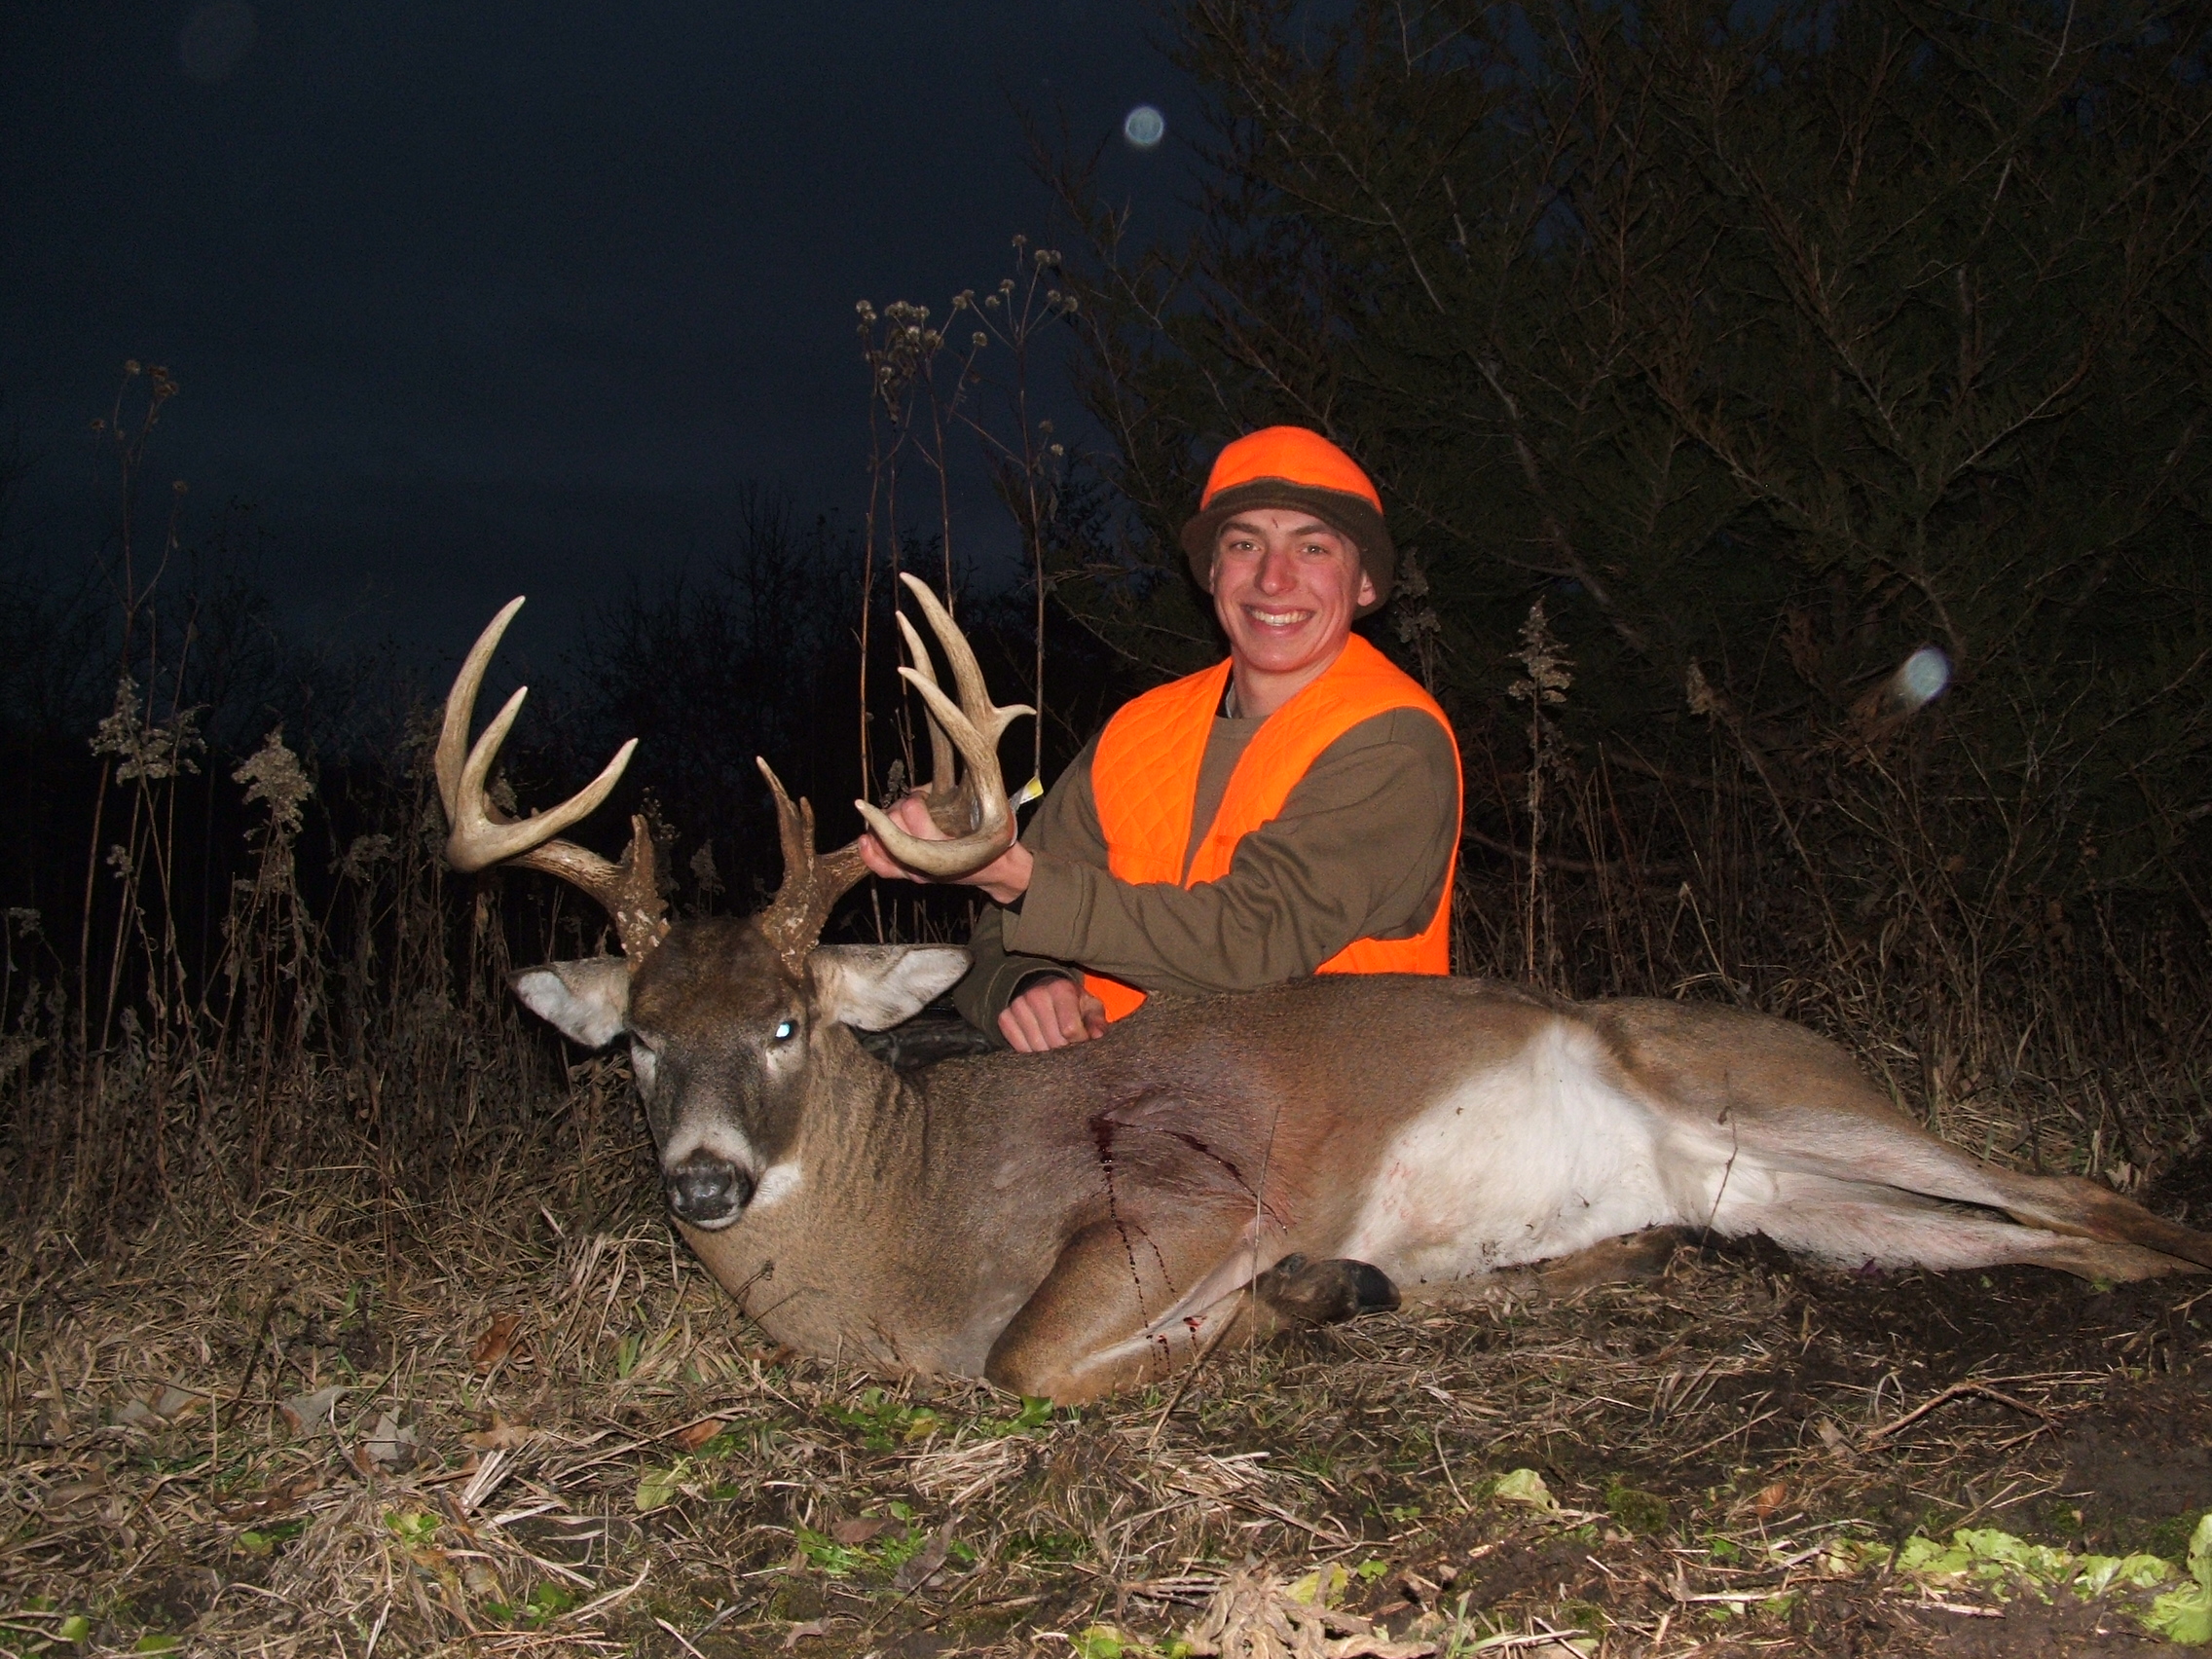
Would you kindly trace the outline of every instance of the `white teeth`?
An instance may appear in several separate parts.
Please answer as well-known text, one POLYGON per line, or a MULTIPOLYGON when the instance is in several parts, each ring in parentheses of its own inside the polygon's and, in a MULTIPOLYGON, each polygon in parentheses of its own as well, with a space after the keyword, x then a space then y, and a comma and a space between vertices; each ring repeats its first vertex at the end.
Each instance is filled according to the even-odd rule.
POLYGON ((1300 611, 1280 613, 1272 613, 1256 610, 1248 612, 1258 621, 1266 625, 1277 626, 1288 625, 1305 620, 1310 613, 1300 611))

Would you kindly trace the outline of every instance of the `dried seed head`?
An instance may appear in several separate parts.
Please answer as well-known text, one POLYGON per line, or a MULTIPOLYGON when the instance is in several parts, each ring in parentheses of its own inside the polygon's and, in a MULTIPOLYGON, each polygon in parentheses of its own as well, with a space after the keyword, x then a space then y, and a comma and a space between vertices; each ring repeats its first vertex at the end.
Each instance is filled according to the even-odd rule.
POLYGON ((301 824, 301 807, 312 794, 312 786, 296 756, 282 741, 282 729, 280 724, 268 734, 261 749, 233 774, 233 781, 246 785, 246 802, 264 801, 269 804, 272 830, 283 838, 297 832, 301 824))
POLYGON ((1524 666, 1527 677, 1508 686, 1508 695, 1517 700, 1530 701, 1533 706, 1564 704, 1565 694, 1572 682, 1571 660, 1566 655, 1562 643, 1550 634, 1543 601, 1534 601, 1521 630, 1522 648, 1512 656, 1524 666))
POLYGON ((1690 710, 1702 718, 1714 718, 1725 716, 1726 708, 1723 698, 1710 683, 1697 661, 1693 658, 1688 665, 1685 677, 1685 693, 1690 710))

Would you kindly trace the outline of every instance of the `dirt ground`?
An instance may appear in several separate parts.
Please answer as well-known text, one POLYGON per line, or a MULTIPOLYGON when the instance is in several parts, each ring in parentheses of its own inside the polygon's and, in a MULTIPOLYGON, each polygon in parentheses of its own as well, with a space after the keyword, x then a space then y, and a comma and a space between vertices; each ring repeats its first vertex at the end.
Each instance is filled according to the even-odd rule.
MULTIPOLYGON (((2154 1592, 2120 1585, 2085 1600, 2063 1581, 1909 1570, 1912 1542, 1985 1528, 2072 1554, 2183 1556, 2194 1520, 2212 1507, 2212 1408, 2202 1278, 2106 1288, 2028 1270, 1964 1275, 1815 1273, 1757 1243, 1678 1251, 1661 1279, 1549 1301, 1506 1295, 1456 1309, 1420 1308, 1214 1357, 1187 1385, 1071 1413, 941 1380, 881 1379, 766 1347, 643 1206, 598 1218, 489 1193, 422 1207, 358 1203, 336 1174, 244 1209, 204 1204, 91 1262, 49 1235, 10 1246, 0 1650, 258 1654, 513 1652, 909 1659, 957 1654, 1477 1654, 2134 1655, 2172 1651, 2138 1622, 2154 1592)), ((2165 1212, 2212 1210, 2212 1169, 2189 1168, 2149 1198, 2165 1212)))

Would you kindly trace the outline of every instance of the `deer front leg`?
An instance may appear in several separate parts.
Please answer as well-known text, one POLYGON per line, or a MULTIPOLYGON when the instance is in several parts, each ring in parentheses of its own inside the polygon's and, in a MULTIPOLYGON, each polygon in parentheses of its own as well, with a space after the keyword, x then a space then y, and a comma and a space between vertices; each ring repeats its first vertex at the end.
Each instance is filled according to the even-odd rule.
POLYGON ((1051 1272, 999 1336, 985 1364, 986 1379, 1026 1395, 1049 1397, 1058 1404, 1080 1404, 1166 1376, 1215 1335, 1212 1309, 1198 1310, 1157 1331, 1152 1328, 1204 1277, 1235 1235, 1235 1224, 1221 1225, 1200 1214, 1182 1217, 1177 1232, 1157 1234, 1124 1218, 1098 1221, 1076 1233, 1062 1248, 1051 1272))
POLYGON ((1177 1216, 1179 1236, 1164 1236, 1122 1219, 1098 1222, 1076 1234, 1062 1249, 1053 1270, 997 1340, 984 1369, 989 1381, 1062 1404, 1080 1404, 1127 1387, 1159 1381, 1224 1341, 1260 1340, 1281 1328, 1328 1323, 1398 1305, 1398 1293, 1386 1275, 1368 1264, 1339 1260, 1314 1262, 1256 1244, 1252 1226, 1187 1211, 1177 1216))

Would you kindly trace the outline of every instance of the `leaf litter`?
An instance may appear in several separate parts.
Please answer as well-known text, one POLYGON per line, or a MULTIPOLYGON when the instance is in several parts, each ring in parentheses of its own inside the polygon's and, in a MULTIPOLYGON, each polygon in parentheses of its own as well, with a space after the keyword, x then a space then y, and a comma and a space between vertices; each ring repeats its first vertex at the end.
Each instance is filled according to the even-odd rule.
POLYGON ((2189 1456, 2212 1431, 2197 1303, 2188 1280, 2107 1291, 2025 1270, 1972 1275, 1811 1273, 1758 1246, 1678 1251, 1661 1278, 1548 1300, 1511 1288, 1214 1355, 1189 1385, 1069 1412, 958 1380, 878 1377, 779 1348, 745 1322, 646 1205, 539 1226, 537 1205, 481 1191, 393 1213, 324 1189, 241 1209, 211 1201, 90 1263, 55 1238, 29 1240, 8 1257, 10 1358, 0 1606, 12 1652, 174 1642, 216 1653, 535 1653, 1083 1654, 1091 1659, 1412 1659, 1424 1654, 1950 1653, 2156 1652, 2212 1632, 2212 1467, 2189 1456))

